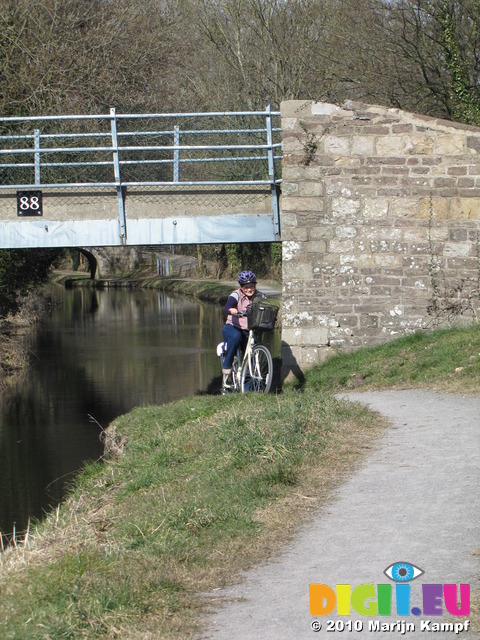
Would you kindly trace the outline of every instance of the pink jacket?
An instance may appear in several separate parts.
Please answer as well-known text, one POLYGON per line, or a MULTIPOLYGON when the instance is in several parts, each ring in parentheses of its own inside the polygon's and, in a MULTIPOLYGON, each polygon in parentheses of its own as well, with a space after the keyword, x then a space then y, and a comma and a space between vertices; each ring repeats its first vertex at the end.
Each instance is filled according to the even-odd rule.
POLYGON ((257 289, 252 297, 247 297, 241 289, 238 289, 231 293, 225 306, 225 311, 227 315, 226 323, 241 329, 248 330, 248 320, 246 316, 237 317, 236 315, 232 316, 228 312, 231 308, 236 307, 239 312, 246 311, 249 306, 256 297, 264 297, 257 289))

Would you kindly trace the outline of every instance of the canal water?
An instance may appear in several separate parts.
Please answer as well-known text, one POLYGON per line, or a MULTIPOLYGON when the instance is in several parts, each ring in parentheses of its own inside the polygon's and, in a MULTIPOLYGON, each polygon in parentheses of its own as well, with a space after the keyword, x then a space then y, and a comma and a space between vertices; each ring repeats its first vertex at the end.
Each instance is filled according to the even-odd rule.
POLYGON ((4 393, 0 400, 0 530, 7 536, 26 529, 29 518, 38 519, 60 502, 69 483, 85 461, 98 459, 103 454, 99 434, 113 419, 137 406, 166 403, 208 388, 221 371, 214 347, 221 339, 223 312, 221 305, 208 304, 185 298, 171 297, 162 292, 112 289, 100 290, 81 288, 67 290, 54 287, 55 302, 49 314, 29 340, 31 367, 22 381, 4 393))

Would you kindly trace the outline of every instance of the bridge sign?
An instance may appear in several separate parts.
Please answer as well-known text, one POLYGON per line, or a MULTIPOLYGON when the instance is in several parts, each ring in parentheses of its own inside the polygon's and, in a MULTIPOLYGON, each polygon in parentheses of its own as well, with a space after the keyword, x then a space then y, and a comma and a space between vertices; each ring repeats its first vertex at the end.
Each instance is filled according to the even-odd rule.
POLYGON ((38 190, 32 191, 17 191, 17 216, 43 216, 42 201, 42 191, 38 190))

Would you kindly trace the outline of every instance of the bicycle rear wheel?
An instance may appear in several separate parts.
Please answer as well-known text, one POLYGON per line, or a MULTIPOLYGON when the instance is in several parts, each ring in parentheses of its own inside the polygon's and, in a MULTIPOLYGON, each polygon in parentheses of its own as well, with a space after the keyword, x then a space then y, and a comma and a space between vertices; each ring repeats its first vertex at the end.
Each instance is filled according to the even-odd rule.
POLYGON ((268 349, 262 345, 255 345, 252 349, 249 358, 243 364, 240 377, 240 386, 242 394, 247 391, 262 392, 267 393, 270 389, 272 383, 273 369, 273 364, 272 357, 268 349))

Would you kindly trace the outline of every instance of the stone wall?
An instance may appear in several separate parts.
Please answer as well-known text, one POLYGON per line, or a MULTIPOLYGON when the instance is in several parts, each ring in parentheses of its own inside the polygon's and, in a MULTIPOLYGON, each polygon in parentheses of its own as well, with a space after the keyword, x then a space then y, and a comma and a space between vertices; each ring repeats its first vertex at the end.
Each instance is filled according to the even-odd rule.
POLYGON ((479 311, 480 161, 480 129, 376 106, 353 103, 342 106, 307 101, 288 101, 281 104, 284 160, 281 203, 283 252, 283 367, 293 370, 296 363, 302 368, 321 361, 336 348, 350 349, 363 345, 373 345, 413 331, 450 322, 471 321, 479 311))

